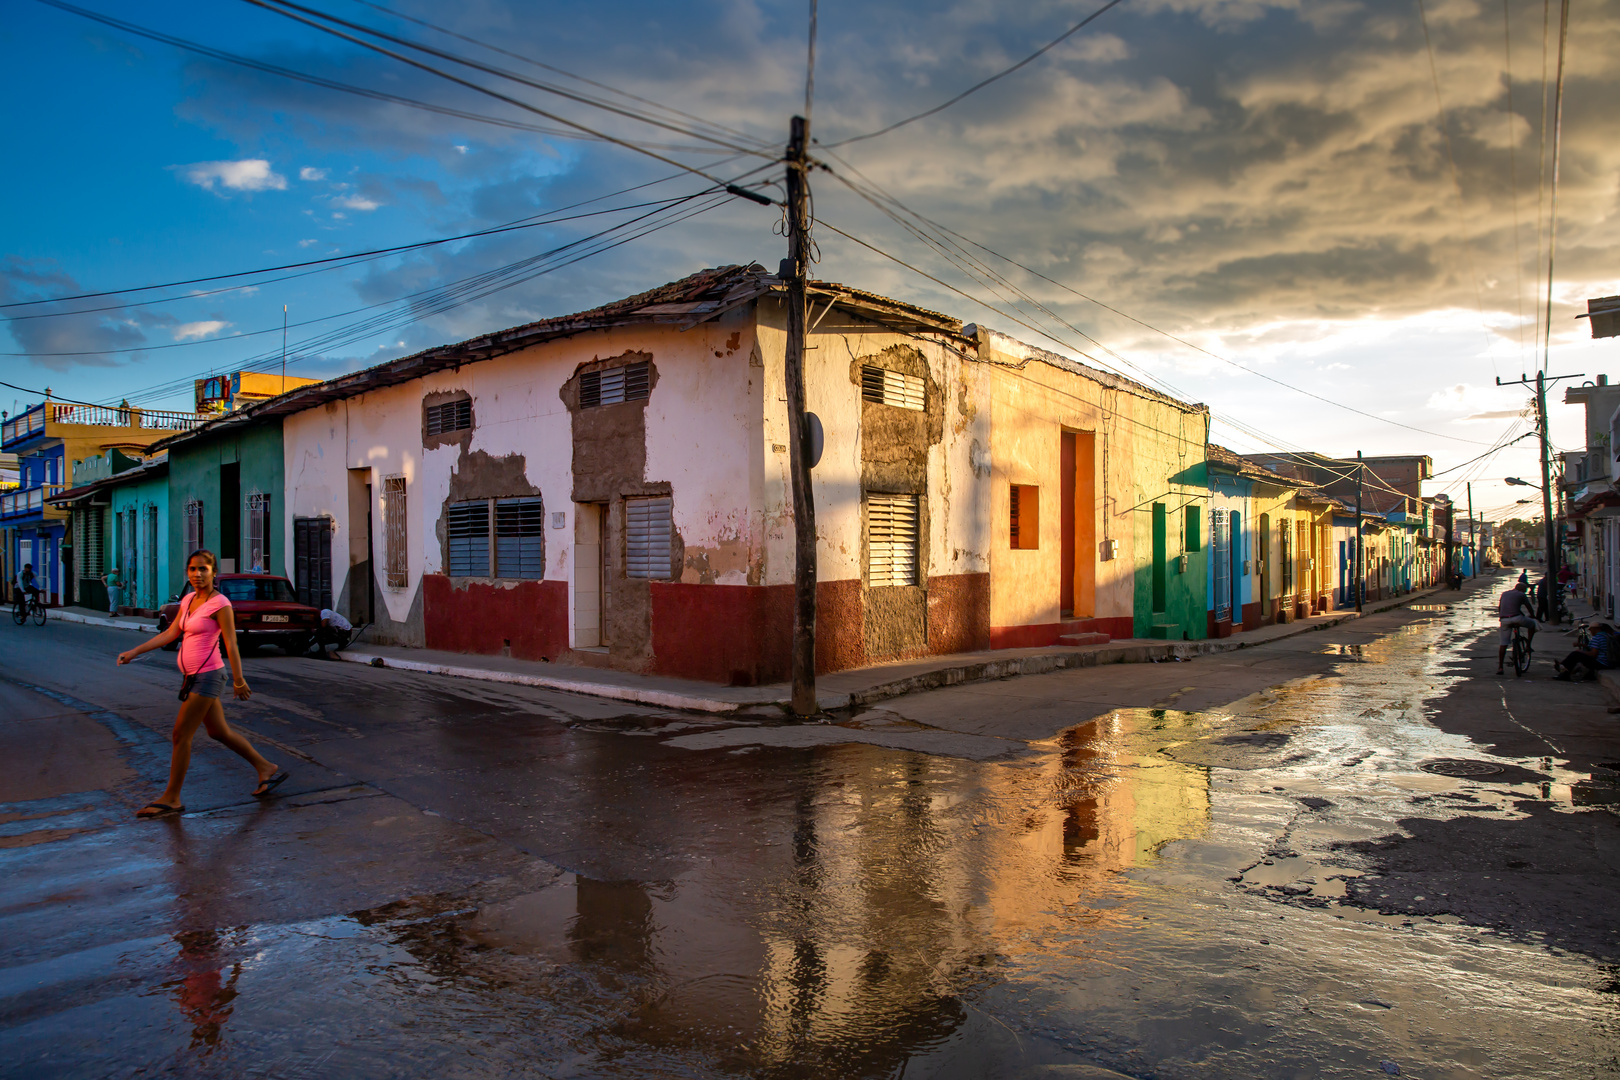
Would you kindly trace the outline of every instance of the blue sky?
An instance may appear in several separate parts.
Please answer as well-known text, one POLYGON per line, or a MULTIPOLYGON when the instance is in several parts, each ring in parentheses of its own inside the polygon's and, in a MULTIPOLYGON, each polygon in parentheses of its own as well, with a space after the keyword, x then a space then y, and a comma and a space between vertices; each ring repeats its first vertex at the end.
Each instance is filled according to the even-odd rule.
MULTIPOLYGON (((1425 0, 1446 127, 1443 135, 1416 4, 1293 0, 1129 0, 1035 63, 945 112, 878 139, 829 148, 823 158, 846 178, 867 177, 910 207, 1158 329, 1149 329, 1002 263, 1000 269, 1063 321, 975 304, 822 229, 820 276, 894 295, 1153 378, 1215 409, 1218 439, 1241 451, 1304 446, 1330 453, 1430 452, 1440 468, 1472 456, 1511 430, 1524 396, 1492 385, 1536 366, 1531 338, 1545 242, 1538 237, 1542 5, 1508 0, 1513 111, 1504 77, 1503 8, 1465 0, 1425 0), (1348 412, 1212 358, 1210 352, 1360 411, 1348 412), (1057 343, 1017 324, 1015 315, 1054 329, 1057 343)), ((0 174, 0 304, 234 271, 484 229, 670 176, 672 168, 618 147, 409 109, 222 64, 28 0, 12 0, 0 32, 4 135, 15 165, 0 174)), ((282 304, 290 309, 293 372, 324 377, 429 346, 640 291, 705 266, 781 257, 776 211, 735 200, 613 250, 446 310, 412 311, 403 299, 521 260, 647 209, 538 227, 205 297, 179 290, 7 310, 6 381, 71 397, 185 407, 196 375, 278 362, 282 304), (63 310, 162 299, 69 317, 63 310), (321 337, 371 315, 380 323, 321 337)), ((805 3, 753 0, 680 6, 611 0, 588 6, 481 1, 453 6, 390 0, 389 8, 739 130, 751 146, 778 143, 803 100, 805 3)), ((1095 2, 876 4, 823 0, 814 129, 826 145, 934 105, 1039 47, 1098 6, 1095 2)), ((1566 95, 1552 367, 1591 375, 1614 370, 1615 342, 1591 342, 1573 317, 1583 297, 1620 293, 1615 251, 1620 153, 1612 137, 1620 2, 1576 5, 1566 95)), ((85 7, 258 60, 442 106, 544 127, 547 122, 243 3, 83 1, 85 7)), ((989 293, 830 176, 817 174, 818 216, 984 300, 989 293)), ((692 151, 693 140, 508 83, 511 95, 726 177, 765 161, 692 151)), ((321 10, 587 91, 586 87, 351 0, 318 0, 321 10)), ((1508 505, 1512 495, 1483 479, 1533 469, 1533 455, 1515 448, 1481 470, 1476 505, 1508 505)), ((697 192, 705 182, 684 176, 580 209, 596 210, 697 192)), ((1577 410, 1555 407, 1555 438, 1568 448, 1581 442, 1577 410)), ((6 390, 0 406, 26 404, 27 394, 6 390)))

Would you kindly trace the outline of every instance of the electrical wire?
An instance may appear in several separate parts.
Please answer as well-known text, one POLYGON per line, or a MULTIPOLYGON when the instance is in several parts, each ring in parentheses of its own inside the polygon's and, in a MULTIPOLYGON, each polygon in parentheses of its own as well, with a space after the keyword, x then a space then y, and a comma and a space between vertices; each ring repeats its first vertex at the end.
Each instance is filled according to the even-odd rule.
MULTIPOLYGON (((885 202, 919 222, 957 238, 988 254, 1118 315, 1228 365, 1292 391, 1369 419, 1434 437, 1478 445, 1488 445, 1478 441, 1431 431, 1379 416, 1304 389, 1210 351, 1078 291, 910 209, 866 178, 862 178, 873 192, 862 191, 862 187, 823 164, 823 169, 892 219, 898 220, 895 211, 881 204, 885 202)), ((859 175, 858 171, 836 155, 829 155, 859 175)))
POLYGON ((1011 74, 1031 63, 1075 34, 1125 0, 1109 0, 1103 6, 1057 37, 1018 62, 977 83, 951 98, 931 108, 874 131, 825 144, 828 149, 878 137, 947 109, 974 93, 1011 74))
MULTIPOLYGON (((464 87, 577 130, 590 133, 606 141, 719 183, 719 178, 702 169, 688 165, 628 140, 600 131, 455 74, 347 32, 343 27, 478 70, 497 75, 519 83, 671 130, 673 125, 652 118, 640 117, 627 110, 599 102, 591 102, 582 96, 486 65, 323 13, 287 0, 242 0, 247 4, 269 11, 464 87)), ((736 146, 719 139, 688 131, 682 133, 708 140, 731 150, 767 156, 764 151, 736 146)))
MULTIPOLYGON (((557 128, 439 105, 299 71, 209 46, 59 0, 36 0, 40 3, 122 31, 131 35, 154 41, 216 60, 314 86, 441 115, 551 136, 602 142, 597 136, 563 128, 557 128)), ((653 143, 643 143, 652 148, 683 152, 720 152, 717 147, 690 147, 653 143)))
POLYGON ((490 43, 463 34, 427 20, 398 11, 370 0, 354 0, 354 2, 382 13, 423 27, 452 38, 594 87, 684 119, 722 131, 736 138, 757 143, 762 147, 774 145, 742 131, 714 121, 709 121, 665 104, 642 97, 490 43))

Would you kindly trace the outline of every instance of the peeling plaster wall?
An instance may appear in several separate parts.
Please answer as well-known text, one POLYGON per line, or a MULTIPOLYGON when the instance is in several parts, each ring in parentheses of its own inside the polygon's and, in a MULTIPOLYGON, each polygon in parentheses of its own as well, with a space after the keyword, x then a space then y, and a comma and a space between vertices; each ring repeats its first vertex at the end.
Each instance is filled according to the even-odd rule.
MULTIPOLYGON (((964 361, 962 340, 899 333, 837 309, 822 315, 809 336, 806 363, 806 408, 820 417, 825 435, 823 456, 813 472, 818 544, 818 669, 833 670, 891 658, 988 647, 988 506, 986 486, 990 424, 988 384, 977 365, 964 361), (923 493, 922 582, 916 589, 865 589, 865 544, 862 503, 864 490, 923 493), (864 362, 924 376, 927 388, 923 413, 862 402, 859 371, 864 362)), ((761 480, 765 522, 763 583, 791 589, 794 571, 794 532, 787 449, 788 431, 784 369, 786 308, 772 298, 759 302, 759 360, 764 376, 761 480)))
MULTIPOLYGON (((762 517, 750 500, 757 486, 757 421, 762 371, 749 365, 755 349, 747 310, 683 332, 671 325, 592 331, 294 414, 284 420, 287 509, 284 550, 290 551, 293 517, 331 516, 334 596, 347 598, 360 583, 347 583, 352 530, 363 536, 365 520, 349 521, 349 469, 366 468, 371 478, 377 624, 373 640, 432 646, 435 633, 462 650, 601 662, 602 658, 570 651, 575 498, 622 503, 623 494, 671 494, 681 565, 672 568, 682 581, 745 581, 763 574, 762 517), (443 555, 443 518, 447 500, 539 494, 545 505, 544 580, 446 578, 443 555), (645 354, 658 372, 649 401, 634 404, 638 419, 631 442, 616 441, 620 455, 612 469, 593 468, 576 478, 576 443, 565 391, 582 368, 608 365, 627 354, 645 354), (383 588, 386 532, 380 500, 384 475, 407 477, 408 585, 399 591, 383 588), (473 429, 428 439, 423 428, 423 405, 464 395, 472 397, 473 429), (484 622, 481 635, 450 628, 484 622)), ((642 604, 640 630, 622 635, 634 652, 605 658, 618 666, 646 667, 652 662, 650 604, 642 604)), ((622 512, 609 539, 622 580, 622 512)), ((624 410, 628 406, 608 406, 590 413, 624 410)), ((631 582, 645 597, 648 583, 631 582)))
MULTIPOLYGON (((1103 562, 1098 549, 1077 550, 1076 559, 1096 558, 1095 610, 1088 615, 1113 637, 1148 636, 1154 623, 1150 597, 1144 596, 1152 561, 1152 503, 1163 502, 1169 510, 1167 559, 1189 555, 1187 573, 1169 573, 1170 601, 1163 616, 1178 625, 1175 637, 1203 638, 1207 632, 1206 551, 1185 552, 1180 512, 1190 502, 1204 507, 1208 499, 1204 472, 1207 414, 1200 406, 1178 405, 1041 361, 1042 351, 995 332, 980 331, 979 353, 991 384, 992 425, 990 502, 991 622, 999 639, 1025 627, 1024 641, 1036 645, 1035 627, 1054 640, 1061 625, 1060 480, 1062 432, 1095 432, 1093 503, 1096 541, 1116 540, 1117 557, 1103 562), (1013 550, 1010 544, 1010 487, 1026 483, 1040 488, 1038 548, 1013 550)), ((1088 508, 1076 505, 1077 520, 1088 508)))

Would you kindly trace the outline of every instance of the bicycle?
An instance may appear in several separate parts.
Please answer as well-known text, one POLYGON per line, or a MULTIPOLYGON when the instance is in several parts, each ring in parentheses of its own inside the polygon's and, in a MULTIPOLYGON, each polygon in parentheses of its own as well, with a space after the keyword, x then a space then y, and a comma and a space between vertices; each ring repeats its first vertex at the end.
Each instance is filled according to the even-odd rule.
POLYGON ((13 606, 12 618, 18 626, 26 624, 31 614, 36 626, 44 626, 47 619, 47 610, 34 593, 22 593, 18 597, 13 606))
POLYGON ((1514 629, 1511 647, 1512 660, 1516 679, 1521 676, 1529 670, 1531 655, 1531 648, 1529 640, 1522 625, 1515 625, 1514 629))

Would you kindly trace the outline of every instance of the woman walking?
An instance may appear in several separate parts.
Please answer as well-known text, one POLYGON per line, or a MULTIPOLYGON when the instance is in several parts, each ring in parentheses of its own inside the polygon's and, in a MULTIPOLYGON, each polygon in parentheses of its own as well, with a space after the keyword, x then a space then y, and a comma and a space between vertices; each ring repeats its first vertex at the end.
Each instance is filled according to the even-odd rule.
POLYGON ((186 573, 193 592, 182 598, 180 610, 171 626, 154 638, 118 656, 118 664, 125 665, 145 653, 181 639, 178 661, 183 678, 179 696, 181 701, 171 739, 173 747, 169 782, 161 797, 139 810, 137 817, 152 818, 181 814, 185 808, 179 799, 191 757, 191 743, 198 726, 203 726, 210 736, 241 756, 254 768, 260 781, 253 793, 256 797, 266 796, 287 779, 289 774, 260 755, 243 736, 227 725, 221 700, 227 682, 225 653, 236 698, 247 700, 251 692, 243 678, 231 604, 215 587, 217 560, 211 551, 200 549, 188 557, 186 573))

